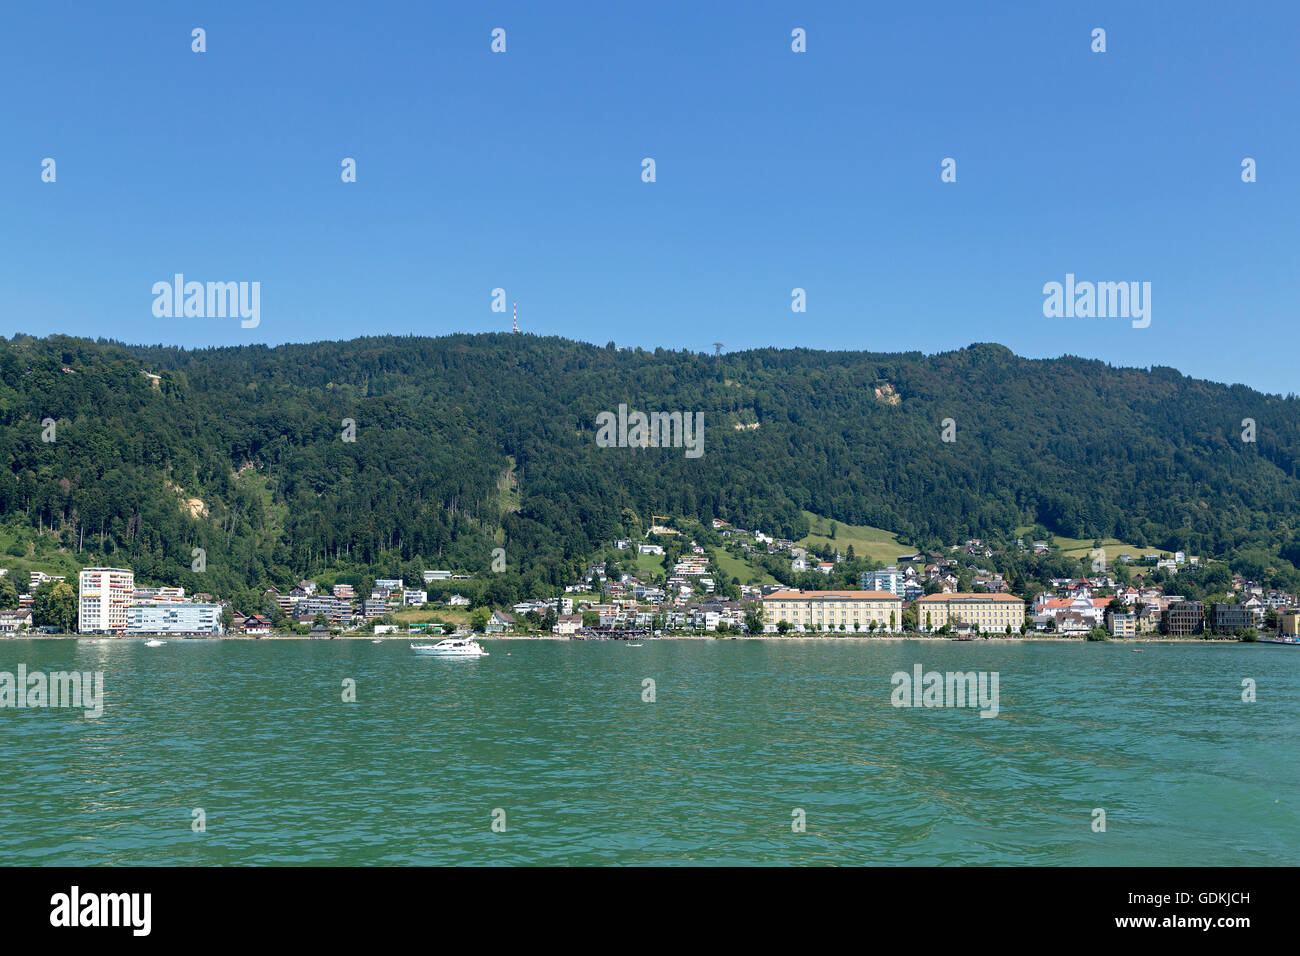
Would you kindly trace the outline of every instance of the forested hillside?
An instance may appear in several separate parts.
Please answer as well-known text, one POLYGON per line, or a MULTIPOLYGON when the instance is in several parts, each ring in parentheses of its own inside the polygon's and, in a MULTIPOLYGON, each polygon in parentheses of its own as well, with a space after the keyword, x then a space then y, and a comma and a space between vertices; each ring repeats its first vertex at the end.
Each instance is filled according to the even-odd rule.
POLYGON ((519 593, 574 580, 588 557, 611 538, 643 531, 650 514, 716 518, 797 540, 808 532, 805 510, 847 523, 888 529, 913 546, 937 546, 972 536, 1004 541, 1017 527, 1036 523, 1069 538, 1117 538, 1140 546, 1220 556, 1264 548, 1285 565, 1299 557, 1291 536, 1300 510, 1300 401, 1185 378, 1173 369, 1131 370, 1073 358, 1030 362, 992 344, 937 355, 763 350, 721 355, 617 349, 526 335, 460 335, 190 351, 57 337, 0 339, 0 529, 10 563, 58 551, 72 561, 131 565, 140 577, 228 595, 341 568, 412 574, 422 567, 487 568, 497 545, 506 548, 506 590, 519 593), (641 411, 703 412, 704 454, 692 459, 680 448, 598 448, 595 418, 622 403, 641 411), (191 572, 193 548, 206 549, 207 571, 191 572), (1257 422, 1257 442, 1242 441, 1244 418, 1257 422), (953 419, 955 442, 941 441, 944 419, 953 419), (355 422, 355 441, 345 441, 345 418, 355 422))

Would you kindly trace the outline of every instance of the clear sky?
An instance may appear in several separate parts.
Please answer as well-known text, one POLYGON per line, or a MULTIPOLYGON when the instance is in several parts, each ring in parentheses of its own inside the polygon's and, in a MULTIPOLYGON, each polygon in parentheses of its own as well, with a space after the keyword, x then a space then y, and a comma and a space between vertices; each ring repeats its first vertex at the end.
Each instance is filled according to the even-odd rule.
POLYGON ((1294 2, 930 3, 802 2, 222 2, 5 3, 0 20, 0 333, 69 334, 196 346, 509 329, 510 315, 490 311, 494 287, 519 302, 521 328, 598 343, 703 350, 768 346, 936 352, 990 340, 1034 358, 1072 353, 1130 366, 1171 365, 1190 375, 1297 393, 1297 229, 1300 222, 1300 5, 1294 2), (155 318, 151 286, 180 271, 188 280, 261 282, 261 325, 245 330, 237 319, 155 318), (1123 318, 1044 318, 1042 285, 1069 274, 1091 281, 1150 281, 1152 324, 1140 330, 1123 318), (807 313, 790 311, 792 288, 806 289, 807 313), (957 182, 939 181, 944 157, 957 160, 957 182), (1242 158, 1256 159, 1258 182, 1242 183, 1242 158), (192 53, 192 28, 206 29, 207 53, 192 53), (356 158, 357 182, 340 181, 343 158, 356 158), (793 28, 807 30, 807 53, 791 51, 793 28), (506 29, 506 53, 491 52, 491 30, 506 29), (1106 53, 1091 52, 1093 28, 1106 29, 1106 53), (657 182, 642 182, 642 158, 655 159, 657 182), (56 182, 41 182, 43 158, 56 160, 56 182))

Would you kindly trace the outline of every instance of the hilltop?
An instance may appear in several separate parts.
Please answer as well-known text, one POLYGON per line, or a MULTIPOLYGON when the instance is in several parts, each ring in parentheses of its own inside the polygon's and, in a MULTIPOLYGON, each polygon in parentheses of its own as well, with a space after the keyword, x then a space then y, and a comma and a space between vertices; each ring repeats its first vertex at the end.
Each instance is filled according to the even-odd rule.
POLYGON ((495 334, 432 338, 371 337, 342 342, 188 350, 61 337, 0 339, 0 563, 59 568, 94 563, 127 564, 141 577, 229 595, 321 574, 416 574, 422 566, 487 571, 494 547, 504 547, 507 571, 494 581, 502 600, 578 580, 587 561, 617 538, 643 534, 653 514, 727 523, 826 545, 831 520, 865 553, 943 546, 970 537, 1006 542, 1028 527, 1078 541, 1113 540, 1133 549, 1181 550, 1259 567, 1282 583, 1296 584, 1294 526, 1300 510, 1300 401, 1189 378, 1170 368, 1130 369, 1072 357, 1033 361, 988 343, 936 355, 765 349, 720 355, 604 347, 554 338, 495 334), (681 447, 599 447, 597 417, 622 405, 633 411, 703 413, 703 455, 690 458, 681 447), (1257 422, 1257 441, 1241 440, 1246 418, 1257 422), (191 571, 194 548, 205 551, 206 571, 191 571))

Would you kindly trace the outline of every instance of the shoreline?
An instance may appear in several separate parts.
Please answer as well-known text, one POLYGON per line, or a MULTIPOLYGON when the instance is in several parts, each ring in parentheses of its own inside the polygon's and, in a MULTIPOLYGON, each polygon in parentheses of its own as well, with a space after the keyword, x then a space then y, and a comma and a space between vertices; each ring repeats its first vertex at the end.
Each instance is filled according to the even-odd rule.
MULTIPOLYGON (((981 644, 1063 643, 1068 644, 1241 644, 1270 642, 1248 642, 1228 637, 1165 637, 1111 638, 1106 641, 1090 642, 1080 637, 1044 636, 1000 636, 958 641, 950 637, 919 634, 891 636, 743 635, 715 635, 683 634, 637 638, 640 641, 756 641, 833 643, 852 642, 896 643, 912 641, 981 644)), ((121 643, 160 639, 168 641, 223 641, 256 643, 264 641, 362 641, 377 642, 428 640, 427 636, 416 634, 375 636, 367 634, 337 635, 327 638, 290 634, 253 636, 241 635, 185 635, 149 634, 131 635, 31 634, 0 634, 0 640, 19 641, 58 640, 121 643)), ((557 635, 502 634, 498 635, 474 635, 473 640, 508 641, 558 641, 626 643, 625 638, 575 638, 557 635)))

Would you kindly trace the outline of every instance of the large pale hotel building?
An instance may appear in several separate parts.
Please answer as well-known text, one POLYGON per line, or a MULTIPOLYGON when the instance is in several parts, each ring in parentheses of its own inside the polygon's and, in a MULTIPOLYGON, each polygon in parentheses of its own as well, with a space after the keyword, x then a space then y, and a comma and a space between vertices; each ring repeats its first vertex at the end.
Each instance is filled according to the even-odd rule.
POLYGON ((869 633, 873 621, 877 631, 901 631, 902 598, 886 591, 812 591, 784 590, 771 593, 763 598, 765 631, 776 631, 779 621, 787 621, 797 630, 808 632, 869 633))
POLYGON ((934 631, 946 625, 969 624, 979 631, 1005 633, 1008 626, 1018 632, 1025 622, 1025 601, 1010 594, 974 593, 935 593, 918 599, 915 604, 918 629, 922 631, 934 631))
POLYGON ((128 622, 128 608, 134 596, 134 575, 132 570, 113 568, 85 568, 79 574, 79 632, 84 633, 121 633, 126 631, 128 622))

